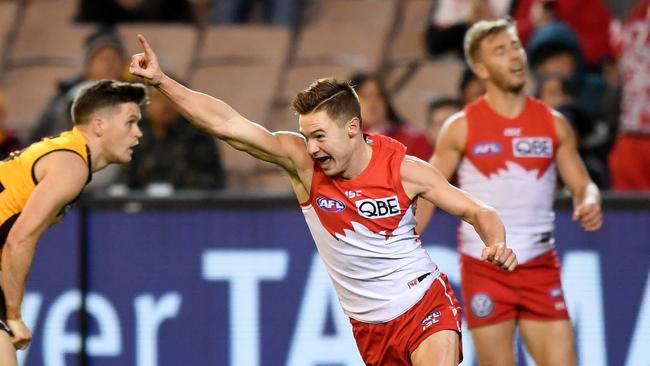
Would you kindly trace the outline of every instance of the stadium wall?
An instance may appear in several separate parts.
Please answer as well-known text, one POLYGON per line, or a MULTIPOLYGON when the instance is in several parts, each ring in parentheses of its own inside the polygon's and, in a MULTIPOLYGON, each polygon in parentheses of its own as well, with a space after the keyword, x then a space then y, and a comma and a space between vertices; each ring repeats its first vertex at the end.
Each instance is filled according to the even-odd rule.
MULTIPOLYGON (((290 197, 213 195, 196 191, 162 199, 143 196, 86 198, 64 221, 48 232, 40 242, 23 305, 23 317, 34 333, 34 340, 27 352, 19 352, 21 364, 54 366, 73 365, 221 365, 244 366, 271 365, 362 365, 352 338, 348 319, 344 316, 317 253, 297 203, 290 197), (80 317, 80 309, 86 309, 87 317, 80 317)), ((605 226, 595 234, 584 233, 571 219, 569 199, 558 199, 556 239, 562 262, 566 299, 575 325, 580 365, 650 365, 650 197, 605 198, 605 226)), ((459 277, 456 249, 456 219, 439 212, 422 238, 435 262, 447 273, 458 295, 459 277)), ((475 364, 470 335, 464 332, 465 365, 475 364)), ((521 364, 528 364, 526 352, 521 351, 521 364)))

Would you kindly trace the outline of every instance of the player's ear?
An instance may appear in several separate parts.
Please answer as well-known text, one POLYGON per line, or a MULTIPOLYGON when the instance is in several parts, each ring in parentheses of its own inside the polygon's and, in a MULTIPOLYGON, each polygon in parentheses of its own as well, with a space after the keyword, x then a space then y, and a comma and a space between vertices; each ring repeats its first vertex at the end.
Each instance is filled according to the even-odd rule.
POLYGON ((488 78, 489 77, 489 73, 487 69, 483 63, 479 61, 475 62, 472 69, 473 71, 480 80, 484 80, 488 78))
POLYGON ((107 121, 103 118, 99 116, 94 116, 89 123, 91 128, 90 128, 94 135, 98 137, 102 137, 105 134, 107 121))
POLYGON ((358 134, 362 133, 361 122, 359 118, 357 117, 353 117, 352 119, 348 121, 347 125, 347 129, 349 137, 353 137, 357 135, 358 134))

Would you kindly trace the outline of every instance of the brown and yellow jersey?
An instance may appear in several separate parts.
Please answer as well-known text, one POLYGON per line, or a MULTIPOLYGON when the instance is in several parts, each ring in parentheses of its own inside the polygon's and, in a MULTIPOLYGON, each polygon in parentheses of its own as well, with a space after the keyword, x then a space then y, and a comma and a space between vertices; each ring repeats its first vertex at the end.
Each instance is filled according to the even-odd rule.
MULTIPOLYGON (((74 128, 72 130, 64 132, 57 137, 44 139, 31 145, 19 152, 14 153, 8 158, 0 163, 0 247, 3 246, 10 229, 18 217, 38 182, 34 170, 35 164, 43 157, 55 151, 71 151, 82 157, 88 166, 89 170, 88 183, 92 174, 89 151, 83 134, 78 129, 74 128)), ((59 212, 51 224, 55 224, 61 220, 69 207, 69 203, 59 212)))

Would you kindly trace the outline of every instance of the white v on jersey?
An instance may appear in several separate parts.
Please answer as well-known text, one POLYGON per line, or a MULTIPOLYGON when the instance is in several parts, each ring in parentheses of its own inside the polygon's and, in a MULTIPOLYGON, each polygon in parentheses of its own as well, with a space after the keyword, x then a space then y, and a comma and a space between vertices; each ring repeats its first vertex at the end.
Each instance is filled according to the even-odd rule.
MULTIPOLYGON (((517 118, 509 119, 500 116, 491 109, 483 97, 464 108, 468 129, 464 153, 458 172, 459 186, 477 199, 495 208, 506 228, 506 243, 516 252, 518 261, 522 264, 554 248, 553 232, 554 228, 554 218, 553 205, 557 173, 554 161, 557 142, 553 117, 550 109, 540 101, 529 96, 525 109, 517 118)), ((479 259, 484 245, 472 226, 462 222, 460 230, 460 249, 462 253, 479 259)))
POLYGON ((389 321, 404 313, 422 298, 432 283, 439 275, 437 267, 432 261, 415 233, 414 203, 405 193, 401 182, 400 167, 405 155, 405 147, 396 141, 382 135, 366 135, 366 140, 373 148, 372 158, 365 170, 357 177, 349 180, 338 177, 327 177, 315 163, 309 201, 302 203, 302 210, 321 257, 332 280, 344 312, 353 319, 369 323, 377 323, 389 321))

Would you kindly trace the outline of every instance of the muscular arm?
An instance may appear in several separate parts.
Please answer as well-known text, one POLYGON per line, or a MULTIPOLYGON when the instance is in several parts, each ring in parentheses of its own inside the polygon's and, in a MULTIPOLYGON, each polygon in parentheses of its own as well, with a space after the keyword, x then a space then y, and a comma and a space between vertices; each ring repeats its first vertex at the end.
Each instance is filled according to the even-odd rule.
POLYGON ((556 161, 560 175, 570 191, 573 197, 574 205, 573 220, 580 221, 583 228, 587 231, 594 231, 599 229, 602 225, 601 198, 599 189, 592 181, 577 151, 576 139, 572 129, 567 121, 559 114, 554 115, 556 132, 558 139, 558 146, 556 152, 556 161))
POLYGON ((145 53, 133 55, 129 71, 154 86, 171 101, 182 114, 198 127, 230 144, 237 149, 244 151, 257 158, 279 165, 293 176, 297 176, 299 171, 306 167, 311 167, 311 160, 305 149, 304 140, 299 134, 288 132, 280 132, 272 133, 260 125, 247 120, 225 102, 202 93, 187 88, 165 75, 160 68, 155 54, 143 36, 138 36, 145 53))
MULTIPOLYGON (((465 119, 462 114, 457 114, 452 116, 445 123, 437 139, 435 152, 429 162, 448 180, 453 176, 461 160, 466 138, 467 130, 467 124, 465 119)), ((436 206, 424 199, 420 198, 418 201, 418 206, 416 214, 417 225, 416 232, 420 233, 424 232, 430 221, 436 206)))
POLYGON ((484 242, 486 246, 482 254, 482 259, 489 261, 502 268, 513 271, 517 264, 515 254, 505 246, 505 231, 504 226, 494 209, 475 200, 463 191, 451 185, 439 171, 428 163, 413 157, 407 156, 402 164, 401 171, 404 188, 410 197, 418 196, 471 224, 484 242))
POLYGON ((37 164, 35 171, 39 181, 18 218, 9 232, 2 251, 1 266, 2 287, 4 291, 6 302, 8 323, 18 337, 18 332, 13 321, 21 322, 21 305, 25 289, 25 285, 34 254, 37 241, 64 205, 73 200, 81 192, 88 178, 88 168, 82 158, 72 152, 63 151, 52 153, 42 158, 37 164))

